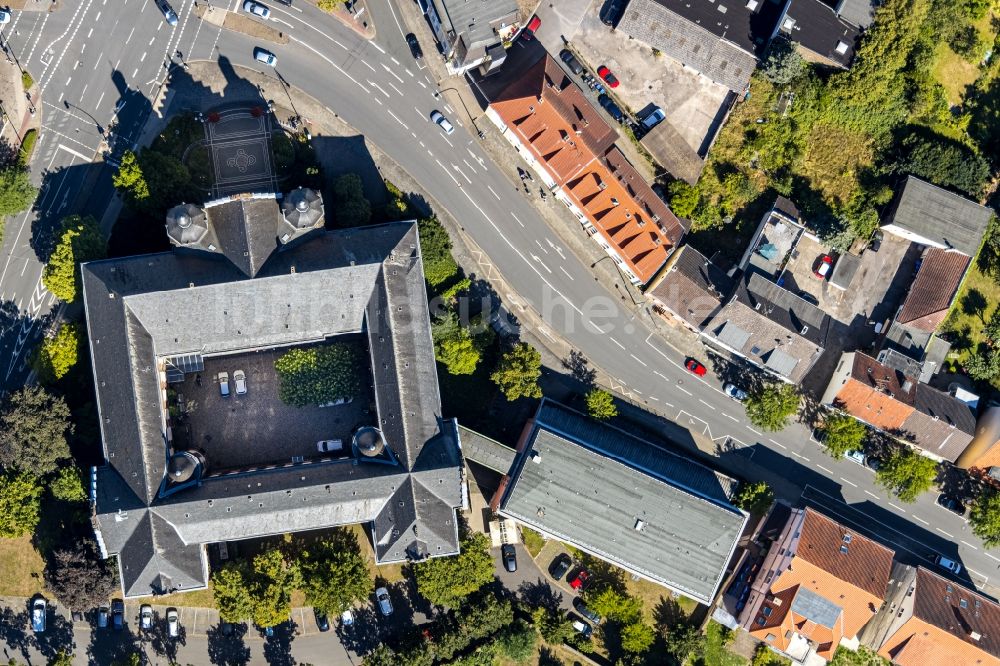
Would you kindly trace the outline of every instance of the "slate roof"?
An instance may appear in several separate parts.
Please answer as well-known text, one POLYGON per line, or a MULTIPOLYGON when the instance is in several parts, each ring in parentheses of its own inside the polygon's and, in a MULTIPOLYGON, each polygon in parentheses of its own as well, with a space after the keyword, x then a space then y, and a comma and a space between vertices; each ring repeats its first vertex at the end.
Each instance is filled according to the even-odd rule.
POLYGON ((810 51, 833 63, 845 68, 849 66, 854 56, 855 48, 860 37, 860 28, 837 15, 834 9, 820 0, 791 0, 784 19, 779 26, 779 34, 784 34, 810 51), (788 19, 794 20, 794 25, 788 28, 788 19))
POLYGON ((930 184, 913 176, 908 176, 888 218, 886 232, 899 233, 891 227, 898 227, 912 237, 920 238, 922 243, 941 248, 950 248, 972 257, 977 253, 993 211, 961 196, 930 184))
POLYGON ((744 90, 757 63, 757 57, 773 32, 777 12, 768 12, 771 2, 760 2, 754 11, 742 0, 631 0, 616 29, 646 43, 674 59, 698 71, 708 78, 737 92, 744 90))
POLYGON ((970 443, 975 432, 976 422, 975 416, 967 404, 949 394, 925 384, 917 384, 914 411, 901 426, 905 434, 924 450, 950 461, 955 461, 970 443))
MULTIPOLYGON (((974 650, 981 650, 1000 659, 1000 604, 961 585, 950 581, 937 574, 922 567, 918 567, 914 595, 914 616, 943 632, 960 639, 974 650), (972 638, 973 631, 979 635, 978 640, 972 638), (966 607, 961 607, 964 599, 966 607)), ((964 651, 959 657, 972 657, 964 663, 974 663, 975 651, 964 651)))
POLYGON ((503 474, 508 474, 514 462, 516 454, 515 450, 475 431, 459 426, 459 433, 461 441, 463 456, 467 461, 472 461, 503 474))
POLYGON ((517 16, 518 8, 516 0, 491 0, 487 1, 451 0, 431 0, 445 30, 454 33, 455 39, 462 41, 466 55, 462 60, 479 58, 484 54, 487 47, 500 42, 500 38, 494 33, 493 24, 503 21, 513 23, 517 16))
POLYGON ((498 512, 706 604, 713 599, 748 517, 729 503, 736 482, 687 458, 661 448, 544 398, 516 463, 498 512))
POLYGON ((838 3, 837 12, 839 16, 850 23, 863 29, 869 27, 873 21, 876 8, 881 0, 842 0, 838 3))
POLYGON ((174 590, 206 585, 204 543, 371 521, 377 561, 387 562, 457 553, 459 544, 454 509, 462 504, 461 467, 456 423, 442 419, 416 224, 396 223, 314 235, 308 242, 272 254, 252 278, 217 255, 174 252, 92 262, 82 266, 82 284, 106 465, 97 469, 94 527, 105 554, 118 553, 124 593, 128 596, 165 592, 164 581, 174 590), (164 473, 171 446, 165 440, 161 393, 163 358, 182 350, 222 354, 248 349, 320 340, 348 332, 363 332, 368 338, 379 423, 383 437, 398 464, 381 461, 318 461, 202 478, 200 483, 165 494, 164 473))
POLYGON ((930 248, 925 253, 919 270, 896 318, 899 323, 927 332, 934 332, 945 318, 971 262, 971 257, 961 252, 930 248))
POLYGON ((645 293, 664 308, 685 320, 692 326, 700 330, 722 305, 722 301, 731 293, 735 283, 726 273, 688 244, 678 249, 671 258, 661 280, 651 289, 645 293))

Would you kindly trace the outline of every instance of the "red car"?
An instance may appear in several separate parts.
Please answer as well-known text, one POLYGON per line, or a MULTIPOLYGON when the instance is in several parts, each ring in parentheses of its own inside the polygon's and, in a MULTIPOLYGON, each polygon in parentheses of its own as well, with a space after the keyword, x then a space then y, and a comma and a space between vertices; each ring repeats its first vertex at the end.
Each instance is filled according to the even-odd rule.
POLYGON ((685 361, 685 366, 687 370, 698 376, 702 376, 706 375, 707 370, 705 366, 693 358, 690 358, 685 361))
POLYGON ((534 39, 534 33, 540 26, 542 22, 540 18, 535 15, 534 14, 523 30, 522 35, 523 39, 527 41, 534 39))
POLYGON ((582 568, 577 570, 572 577, 568 579, 570 586, 575 590, 580 590, 585 586, 589 578, 589 572, 582 568))
POLYGON ((607 83, 610 88, 616 88, 619 86, 619 82, 607 66, 601 65, 597 71, 598 75, 607 83))
POLYGON ((833 261, 832 257, 828 255, 825 255, 821 257, 817 266, 814 270, 814 275, 820 279, 826 279, 832 269, 833 261))

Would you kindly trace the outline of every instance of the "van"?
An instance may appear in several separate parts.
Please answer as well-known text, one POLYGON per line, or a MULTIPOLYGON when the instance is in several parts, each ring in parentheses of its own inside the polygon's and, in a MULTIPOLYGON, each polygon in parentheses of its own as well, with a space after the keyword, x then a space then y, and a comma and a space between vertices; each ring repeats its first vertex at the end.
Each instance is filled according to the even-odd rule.
POLYGON ((957 576, 962 570, 962 566, 958 563, 938 554, 935 559, 935 563, 942 568, 949 571, 957 576))

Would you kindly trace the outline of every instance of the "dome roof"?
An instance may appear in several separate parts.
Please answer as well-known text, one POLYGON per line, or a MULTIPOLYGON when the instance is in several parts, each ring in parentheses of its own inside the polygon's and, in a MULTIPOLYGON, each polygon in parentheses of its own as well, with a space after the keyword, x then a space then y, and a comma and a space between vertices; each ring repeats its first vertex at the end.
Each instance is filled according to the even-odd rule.
POLYGON ((189 452, 182 451, 174 454, 169 460, 167 467, 167 472, 170 482, 175 483, 182 483, 192 478, 201 463, 197 457, 189 452))
POLYGON ((322 222, 324 214, 324 208, 321 195, 313 189, 299 187, 284 197, 282 204, 282 213, 286 221, 297 229, 307 229, 316 226, 322 222))
POLYGON ((363 456, 370 457, 377 457, 381 455, 385 447, 385 443, 381 431, 375 427, 366 426, 361 428, 355 433, 354 442, 357 449, 363 456))
POLYGON ((167 235, 178 245, 188 245, 197 243, 203 239, 208 232, 208 227, 206 215, 202 209, 192 204, 182 204, 169 209, 166 216, 167 235))

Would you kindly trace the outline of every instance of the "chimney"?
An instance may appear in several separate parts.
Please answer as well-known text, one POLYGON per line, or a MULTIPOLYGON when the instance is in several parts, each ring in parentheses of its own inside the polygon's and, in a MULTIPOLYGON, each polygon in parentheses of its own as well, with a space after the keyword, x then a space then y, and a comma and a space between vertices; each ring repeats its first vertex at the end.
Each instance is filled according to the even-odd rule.
POLYGON ((971 639, 975 641, 979 641, 981 639, 981 635, 979 632, 973 631, 969 635, 971 639))

